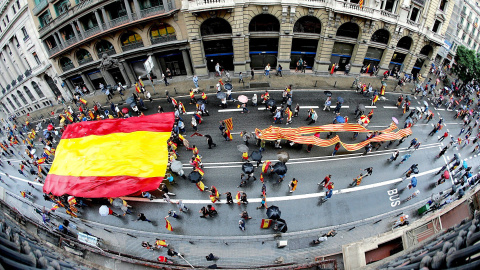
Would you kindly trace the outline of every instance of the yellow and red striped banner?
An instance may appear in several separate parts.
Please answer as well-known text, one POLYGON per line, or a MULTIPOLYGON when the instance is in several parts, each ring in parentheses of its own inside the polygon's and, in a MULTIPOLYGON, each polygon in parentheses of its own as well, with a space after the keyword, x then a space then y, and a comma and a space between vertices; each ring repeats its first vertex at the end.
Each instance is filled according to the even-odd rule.
POLYGON ((233 119, 231 118, 227 118, 229 119, 225 119, 224 122, 226 126, 227 129, 229 130, 233 130, 233 119))
POLYGON ((105 197, 119 197, 156 189, 162 181, 165 174, 168 158, 167 140, 169 139, 174 120, 174 113, 164 113, 141 117, 83 122, 72 124, 67 127, 56 150, 54 162, 46 179, 43 191, 47 194, 51 192, 57 196, 67 194, 78 197, 96 198, 105 197))
POLYGON ((343 124, 331 124, 320 126, 293 128, 283 128, 271 126, 263 130, 256 129, 256 133, 259 139, 272 140, 285 139, 300 144, 311 144, 322 147, 327 147, 339 143, 348 151, 355 151, 360 149, 372 142, 377 142, 395 140, 400 139, 413 133, 410 128, 402 129, 396 132, 391 132, 398 127, 393 123, 386 129, 377 132, 381 134, 356 144, 349 144, 341 142, 338 135, 328 140, 322 139, 312 135, 310 136, 304 136, 306 135, 319 132, 343 132, 347 131, 352 132, 373 132, 358 124, 352 124, 347 123, 343 124))

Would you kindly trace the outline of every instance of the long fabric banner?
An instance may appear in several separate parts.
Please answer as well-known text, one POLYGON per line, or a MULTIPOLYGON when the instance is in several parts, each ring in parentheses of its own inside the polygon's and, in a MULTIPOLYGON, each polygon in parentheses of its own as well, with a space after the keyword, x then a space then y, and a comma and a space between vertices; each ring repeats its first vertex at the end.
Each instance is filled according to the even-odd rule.
POLYGON ((91 198, 110 197, 118 197, 158 188, 165 174, 168 157, 167 141, 170 136, 174 120, 174 113, 164 113, 147 116, 76 123, 67 127, 57 148, 55 158, 44 185, 43 191, 57 196, 65 194, 81 197, 91 198))
POLYGON ((285 139, 300 144, 311 144, 322 147, 327 147, 335 144, 339 142, 347 151, 356 151, 366 146, 371 142, 377 142, 395 140, 400 139, 413 133, 410 128, 401 129, 396 132, 391 132, 398 127, 393 123, 386 129, 379 131, 375 131, 369 130, 358 124, 352 124, 346 123, 344 124, 332 124, 320 126, 293 128, 283 128, 270 126, 270 127, 262 130, 258 129, 255 131, 258 138, 265 140, 272 140, 285 139), (360 132, 364 133, 371 132, 378 132, 379 135, 377 135, 370 139, 354 144, 342 143, 338 135, 330 139, 321 139, 315 135, 305 136, 306 135, 319 132, 360 132))

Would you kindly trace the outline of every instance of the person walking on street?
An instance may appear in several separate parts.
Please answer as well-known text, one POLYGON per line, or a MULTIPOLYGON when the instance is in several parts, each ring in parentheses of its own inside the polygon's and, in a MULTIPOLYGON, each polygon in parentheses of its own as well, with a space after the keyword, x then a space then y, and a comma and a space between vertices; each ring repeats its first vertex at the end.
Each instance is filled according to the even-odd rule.
POLYGON ((251 76, 251 80, 254 80, 255 73, 253 67, 250 72, 251 76))
POLYGON ((245 221, 242 219, 240 219, 239 222, 239 227, 241 231, 245 231, 246 227, 245 229, 245 221))
POLYGON ((436 157, 437 158, 439 158, 444 155, 447 150, 448 150, 448 146, 445 146, 439 153, 436 157))
POLYGON ((289 192, 292 193, 296 190, 298 184, 298 180, 295 178, 293 178, 291 182, 289 184, 289 190, 290 188, 289 192))
POLYGON ((198 81, 199 80, 196 74, 195 76, 194 74, 193 78, 193 82, 195 86, 195 88, 199 88, 198 81))
POLYGON ((203 136, 206 137, 207 142, 210 150, 211 148, 212 150, 212 146, 215 147, 217 146, 215 145, 217 144, 213 143, 213 141, 212 137, 208 134, 203 136))
POLYGON ((387 161, 391 161, 390 162, 394 161, 398 158, 399 154, 399 152, 397 149, 388 160, 387 158, 387 161))
POLYGON ((373 171, 373 167, 369 167, 363 170, 367 172, 366 173, 364 177, 366 177, 372 175, 373 171))
POLYGON ((179 217, 174 210, 169 210, 168 212, 168 216, 166 217, 170 217, 169 216, 174 218, 176 219, 180 218, 179 217))
POLYGON ((332 156, 336 156, 335 155, 339 149, 341 145, 340 142, 337 142, 335 145, 334 150, 332 154, 332 156))
POLYGON ((360 185, 363 178, 364 177, 362 173, 361 174, 357 176, 357 177, 353 179, 353 181, 350 185, 350 187, 358 186, 360 185))
POLYGON ((402 156, 402 160, 401 160, 400 164, 404 164, 402 163, 405 162, 409 157, 410 159, 411 155, 412 154, 408 153, 402 156))
POLYGON ((140 220, 141 221, 146 221, 150 223, 152 223, 152 221, 148 220, 144 214, 143 213, 139 213, 141 214, 138 214, 138 217, 136 221, 140 220))
POLYGON ((260 206, 255 209, 259 210, 257 209, 267 208, 266 203, 266 195, 263 195, 262 197, 261 204, 260 206))
POLYGON ((412 139, 410 145, 407 149, 409 149, 414 146, 415 146, 415 145, 417 142, 417 138, 413 138, 415 139, 412 139))
POLYGON ((438 141, 442 141, 449 136, 449 134, 447 131, 442 135, 444 136, 441 136, 438 140, 438 141))

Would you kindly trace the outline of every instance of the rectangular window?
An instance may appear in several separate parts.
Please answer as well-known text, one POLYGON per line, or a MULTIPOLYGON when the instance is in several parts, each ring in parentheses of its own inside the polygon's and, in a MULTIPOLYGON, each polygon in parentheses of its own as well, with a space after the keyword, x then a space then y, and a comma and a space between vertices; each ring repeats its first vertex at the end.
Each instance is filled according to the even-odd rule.
POLYGON ((19 10, 20 8, 20 1, 18 0, 16 1, 17 7, 19 10))
POLYGON ((461 17, 460 22, 461 25, 463 25, 464 21, 464 17, 461 17))
POLYGON ((57 15, 58 16, 63 14, 67 12, 69 7, 70 7, 70 2, 68 0, 64 0, 62 1, 57 2, 59 3, 54 4, 54 8, 57 15))
POLYGON ((472 40, 473 39, 469 38, 468 45, 471 46, 472 40))
POLYGON ((37 52, 33 52, 32 54, 38 66, 39 65, 41 64, 41 62, 37 54, 35 53, 37 52))
POLYGON ((447 0, 441 0, 440 3, 439 9, 443 11, 444 11, 447 5, 447 0))
POLYGON ((466 35, 466 33, 463 33, 462 37, 462 41, 465 41, 466 35))
POLYGON ((439 20, 435 20, 435 22, 432 28, 432 31, 436 33, 438 33, 440 29, 441 22, 439 20))
POLYGON ((7 13, 5 17, 7 21, 7 23, 9 23, 9 18, 7 13))
POLYGON ((410 15, 410 20, 414 22, 417 22, 417 18, 419 13, 419 9, 415 7, 413 7, 410 15))
POLYGON ((50 23, 51 19, 50 11, 47 8, 47 11, 42 14, 38 17, 39 21, 41 27, 43 27, 48 24, 50 23))
POLYGON ((13 14, 16 14, 16 10, 14 4, 12 7, 13 14))
POLYGON ((27 31, 25 27, 22 27, 21 29, 24 36, 24 41, 28 40, 29 38, 28 32, 27 31))

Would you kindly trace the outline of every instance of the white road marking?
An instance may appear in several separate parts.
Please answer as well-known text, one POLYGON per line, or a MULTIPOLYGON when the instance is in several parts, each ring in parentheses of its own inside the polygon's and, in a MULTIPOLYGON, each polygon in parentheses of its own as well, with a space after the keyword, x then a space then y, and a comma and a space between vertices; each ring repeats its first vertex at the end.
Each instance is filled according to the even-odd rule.
POLYGON ((217 111, 219 112, 230 112, 241 111, 244 109, 240 108, 237 108, 233 109, 221 109, 217 111))
POLYGON ((375 109, 378 107, 376 106, 365 106, 365 108, 371 109, 375 109))
MULTIPOLYGON (((349 108, 349 106, 343 106, 343 104, 341 108, 343 109, 344 108, 349 108)), ((330 108, 334 108, 333 109, 337 107, 335 106, 330 106, 330 108)))
MULTIPOLYGON (((38 183, 33 181, 31 181, 14 176, 10 175, 9 174, 8 178, 13 179, 19 180, 25 182, 29 183, 27 182, 29 182, 33 184, 38 186, 42 186, 43 188, 43 184, 38 183)), ((0 174, 5 176, 5 173, 1 173, 0 171, 0 174)))
POLYGON ((383 106, 383 108, 388 109, 398 109, 398 107, 394 106, 383 106))
POLYGON ((317 108, 318 110, 319 106, 300 106, 300 109, 304 109, 317 108))

